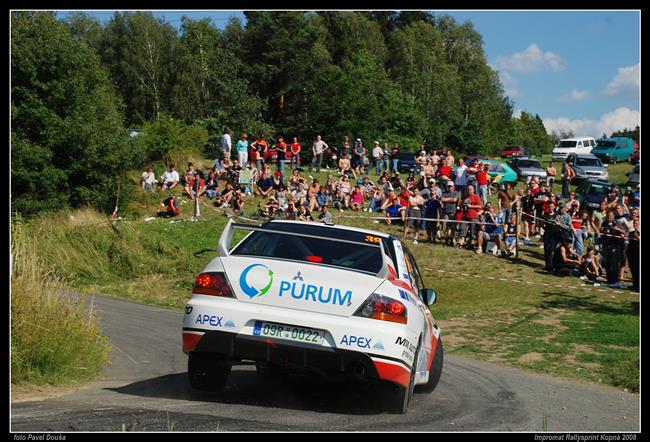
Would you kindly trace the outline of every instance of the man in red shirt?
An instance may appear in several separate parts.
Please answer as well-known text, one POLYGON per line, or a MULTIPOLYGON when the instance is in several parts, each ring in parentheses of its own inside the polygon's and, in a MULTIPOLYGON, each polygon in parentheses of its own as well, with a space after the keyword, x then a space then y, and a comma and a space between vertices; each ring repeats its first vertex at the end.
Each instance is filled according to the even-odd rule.
POLYGON ((475 193, 474 186, 469 185, 467 189, 468 195, 462 202, 462 207, 464 214, 464 221, 468 221, 461 224, 460 229, 460 244, 463 245, 467 232, 468 227, 471 225, 471 229, 470 233, 472 242, 476 240, 479 215, 479 211, 483 209, 483 203, 480 197, 475 193))
POLYGON ((292 142, 290 146, 291 158, 290 165, 295 169, 301 166, 300 153, 301 149, 301 145, 298 141, 297 137, 294 137, 292 142))
POLYGON ((476 180, 478 187, 478 193, 484 205, 488 202, 488 164, 484 164, 483 162, 478 162, 479 170, 475 174, 476 180))
POLYGON ((401 192, 399 193, 398 197, 400 206, 401 206, 408 210, 410 208, 409 197, 411 196, 411 192, 405 187, 403 187, 401 192))

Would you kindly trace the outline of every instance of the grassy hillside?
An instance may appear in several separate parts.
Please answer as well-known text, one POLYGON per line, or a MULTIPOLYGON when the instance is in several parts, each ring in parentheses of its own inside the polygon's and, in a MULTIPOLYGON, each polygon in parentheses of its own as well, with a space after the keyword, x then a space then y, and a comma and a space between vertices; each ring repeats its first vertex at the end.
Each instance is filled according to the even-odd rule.
MULTIPOLYGON (((438 290, 439 301, 431 310, 442 325, 446 347, 450 352, 547 373, 617 386, 632 391, 639 391, 639 326, 638 295, 631 292, 583 285, 579 279, 556 277, 543 272, 543 254, 539 244, 522 248, 519 259, 512 260, 429 244, 412 244, 408 241, 422 271, 425 284, 438 290)), ((201 208, 201 220, 192 221, 192 201, 183 197, 180 217, 174 220, 150 219, 163 195, 142 193, 130 208, 136 215, 118 221, 113 228, 106 218, 90 210, 82 210, 35 221, 29 224, 30 237, 39 242, 39 255, 67 282, 87 292, 101 293, 135 301, 180 308, 189 298, 194 279, 215 253, 193 254, 204 249, 214 249, 226 221, 228 209, 217 209, 207 201, 201 208)), ((401 236, 401 227, 375 223, 381 214, 348 211, 338 215, 337 223, 375 229, 401 236)), ((630 165, 620 164, 609 167, 613 176, 623 175, 630 165)), ((244 212, 248 217, 256 211, 257 199, 249 198, 244 212)), ((328 171, 319 174, 303 172, 324 181, 328 171)))

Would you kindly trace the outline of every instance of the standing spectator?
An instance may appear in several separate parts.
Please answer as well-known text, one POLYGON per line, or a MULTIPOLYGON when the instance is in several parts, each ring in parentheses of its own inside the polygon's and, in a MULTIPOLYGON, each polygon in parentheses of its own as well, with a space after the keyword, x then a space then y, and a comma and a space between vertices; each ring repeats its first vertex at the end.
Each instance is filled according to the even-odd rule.
POLYGON ((360 138, 357 138, 354 149, 353 154, 354 154, 353 159, 353 165, 356 169, 360 170, 360 173, 366 174, 366 160, 367 162, 366 151, 367 153, 365 146, 360 138))
POLYGON ((399 173, 398 166, 398 160, 400 151, 399 144, 400 143, 395 142, 393 147, 390 153, 390 157, 392 161, 392 168, 391 170, 393 174, 397 174, 399 173))
POLYGON ((382 171, 383 159, 383 150, 380 145, 378 141, 374 141, 374 146, 372 152, 372 156, 375 169, 378 176, 380 176, 382 171))
POLYGON ((592 229, 594 233, 597 249, 600 242, 600 235, 603 222, 607 219, 607 203, 604 199, 600 204, 598 210, 594 210, 591 214, 590 218, 590 222, 592 229))
POLYGON ((164 172, 161 177, 160 182, 161 190, 169 190, 173 189, 177 185, 180 180, 179 174, 176 170, 175 164, 169 164, 169 170, 164 172))
POLYGON ((408 222, 404 222, 403 239, 406 240, 408 233, 408 227, 411 226, 415 228, 413 244, 417 244, 418 235, 422 222, 421 218, 422 208, 424 204, 424 199, 420 194, 418 189, 415 189, 411 192, 409 192, 408 207, 408 222))
POLYGON ((348 136, 345 136, 343 141, 342 144, 341 153, 340 151, 341 156, 351 156, 352 154, 352 150, 348 136))
POLYGON ((283 136, 280 136, 276 145, 277 158, 276 167, 276 171, 279 171, 281 173, 282 179, 284 179, 285 173, 285 165, 287 149, 288 147, 285 141, 283 136))
MULTIPOLYGON (((615 215, 616 224, 624 234, 626 240, 630 232, 633 231, 632 223, 630 214, 626 212, 626 208, 623 204, 619 204, 615 210, 616 214, 615 215)), ((619 281, 623 282, 624 278, 625 269, 627 268, 627 248, 628 244, 625 240, 620 266, 620 272, 619 281)))
POLYGON ((238 158, 239 163, 243 166, 247 165, 248 159, 248 151, 249 143, 247 139, 248 135, 245 133, 243 133, 238 141, 236 145, 238 158))
POLYGON ((489 169, 488 164, 484 164, 483 162, 479 162, 477 171, 475 175, 478 188, 478 193, 482 200, 484 205, 488 202, 488 188, 489 176, 488 171, 489 169))
POLYGON ((384 142, 383 148, 382 149, 382 153, 383 169, 386 173, 390 172, 391 156, 391 150, 388 146, 388 142, 384 142))
MULTIPOLYGON (((535 225, 538 224, 535 218, 535 198, 532 191, 528 189, 523 197, 520 197, 519 203, 521 204, 522 218, 524 225, 524 244, 528 246, 533 244, 530 240, 530 235, 535 233, 535 225)), ((544 231, 546 231, 546 225, 544 225, 544 231)), ((522 191, 524 189, 518 189, 522 191)), ((548 266, 552 268, 552 265, 548 266)), ((555 209, 555 203, 554 206, 554 211, 555 209)))
POLYGON ((436 173, 436 177, 443 183, 442 186, 444 189, 446 186, 445 182, 447 182, 454 183, 451 179, 452 175, 452 168, 445 162, 443 162, 438 168, 436 173))
POLYGON ((311 170, 317 169, 317 172, 320 172, 321 168, 322 161, 324 149, 329 147, 325 141, 323 141, 320 134, 318 134, 316 139, 313 144, 312 148, 313 156, 311 165, 312 165, 311 170))
POLYGON ((546 181, 546 183, 550 190, 553 191, 553 186, 557 172, 553 161, 551 160, 550 159, 548 167, 546 169, 547 176, 546 181))
POLYGON ((180 212, 179 205, 174 193, 172 192, 169 196, 161 201, 158 208, 157 213, 157 217, 172 217, 179 216, 180 212))
POLYGON ((566 162, 563 163, 562 182, 562 194, 565 198, 570 192, 569 183, 575 178, 576 174, 572 167, 566 162))
POLYGON ((453 222, 456 218, 458 206, 458 202, 460 199, 459 193, 454 189, 454 185, 452 181, 449 181, 444 184, 447 187, 441 196, 441 202, 443 205, 442 216, 444 220, 442 224, 443 232, 441 233, 445 236, 445 240, 448 245, 452 245, 457 228, 457 223, 453 222))
POLYGON ((629 233, 627 251, 626 249, 628 267, 632 276, 632 286, 630 289, 633 291, 638 292, 640 288, 639 283, 640 281, 639 276, 640 265, 639 260, 640 250, 639 245, 640 247, 640 223, 638 217, 632 220, 633 230, 629 233))
POLYGON ((516 198, 516 194, 512 188, 511 182, 506 182, 501 188, 497 196, 498 203, 501 216, 502 220, 509 220, 511 216, 512 212, 512 205, 516 198))
POLYGON ((582 256, 584 248, 584 242, 585 238, 583 234, 583 221, 579 209, 577 205, 572 205, 570 212, 572 218, 573 236, 573 246, 575 250, 578 255, 582 256))
POLYGON ((461 157, 458 161, 458 165, 455 172, 456 173, 455 182, 455 186, 457 190, 461 192, 462 198, 465 198, 468 194, 467 188, 468 170, 467 166, 464 163, 464 161, 461 157))
POLYGON ((605 263, 605 267, 607 271, 607 285, 614 288, 625 288, 625 285, 619 282, 621 263, 624 254, 623 250, 625 246, 625 232, 616 224, 616 212, 613 210, 608 210, 606 219, 602 226, 602 231, 603 235, 602 240, 605 263))
POLYGON ((158 183, 155 177, 155 174, 152 167, 148 167, 146 171, 142 174, 141 178, 141 182, 142 188, 149 192, 153 192, 155 191, 153 187, 154 184, 158 183))
POLYGON ((548 211, 542 216, 542 220, 544 232, 543 239, 545 270, 549 271, 553 271, 553 259, 556 247, 559 239, 558 230, 555 224, 555 221, 558 214, 556 206, 554 201, 550 201, 548 205, 548 211))
POLYGON ((572 245, 573 241, 573 232, 572 219, 570 215, 566 206, 560 206, 555 222, 558 229, 560 242, 565 242, 569 241, 572 245))
MULTIPOLYGON (((547 209, 548 203, 552 198, 550 193, 547 189, 545 185, 537 187, 537 183, 533 183, 533 190, 531 191, 534 195, 534 213, 535 219, 541 218, 544 213, 547 209)), ((539 228, 539 223, 536 223, 534 230, 537 238, 541 236, 537 231, 539 228)), ((569 209, 567 206, 567 210, 569 209)))
POLYGON ((294 137, 292 142, 290 146, 291 154, 291 161, 290 166, 295 169, 301 167, 301 159, 300 157, 301 145, 298 141, 298 137, 294 137))
POLYGON ((232 145, 231 136, 232 132, 230 129, 226 129, 221 139, 221 146, 224 158, 225 159, 230 160, 231 158, 231 151, 232 145))
POLYGON ((467 189, 467 197, 463 199, 462 205, 464 212, 463 217, 465 222, 461 224, 460 231, 460 244, 462 247, 467 233, 467 229, 470 228, 470 241, 472 242, 476 240, 479 215, 479 210, 483 209, 483 205, 481 199, 474 192, 474 187, 470 185, 467 189))
POLYGON ((425 196, 424 213, 424 218, 428 218, 425 225, 428 241, 435 244, 438 233, 438 221, 441 215, 442 205, 435 192, 430 192, 426 198, 425 196))

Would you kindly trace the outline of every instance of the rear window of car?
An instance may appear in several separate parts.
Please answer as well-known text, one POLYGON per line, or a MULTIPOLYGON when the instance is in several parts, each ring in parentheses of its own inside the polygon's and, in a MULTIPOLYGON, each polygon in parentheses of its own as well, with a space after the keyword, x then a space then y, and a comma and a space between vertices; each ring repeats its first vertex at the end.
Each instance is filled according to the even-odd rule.
POLYGON ((576 147, 577 142, 575 141, 561 141, 559 145, 559 147, 564 148, 572 147, 576 147))
POLYGON ((608 192, 609 188, 599 184, 592 184, 589 189, 588 193, 592 195, 605 196, 608 192))
POLYGON ((597 147, 606 148, 611 148, 616 146, 616 142, 610 141, 598 141, 597 143, 597 147))
POLYGON ((369 245, 328 240, 319 238, 292 235, 282 232, 275 233, 256 231, 250 235, 232 251, 230 255, 243 256, 255 256, 269 258, 274 258, 336 266, 371 273, 378 273, 382 264, 381 248, 370 245, 380 241, 380 238, 369 236, 369 245))

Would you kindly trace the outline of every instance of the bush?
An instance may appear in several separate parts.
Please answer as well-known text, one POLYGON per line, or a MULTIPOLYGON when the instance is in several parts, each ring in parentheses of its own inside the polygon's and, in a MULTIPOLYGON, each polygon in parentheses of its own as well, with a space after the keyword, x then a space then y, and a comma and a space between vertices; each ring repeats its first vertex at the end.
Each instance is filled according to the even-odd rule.
POLYGON ((108 362, 107 356, 110 346, 97 327, 91 304, 90 309, 85 308, 85 299, 65 292, 64 286, 58 276, 46 267, 36 254, 36 243, 27 236, 20 221, 12 225, 11 253, 13 258, 11 280, 11 383, 60 384, 92 379, 100 373, 104 364, 108 362))

